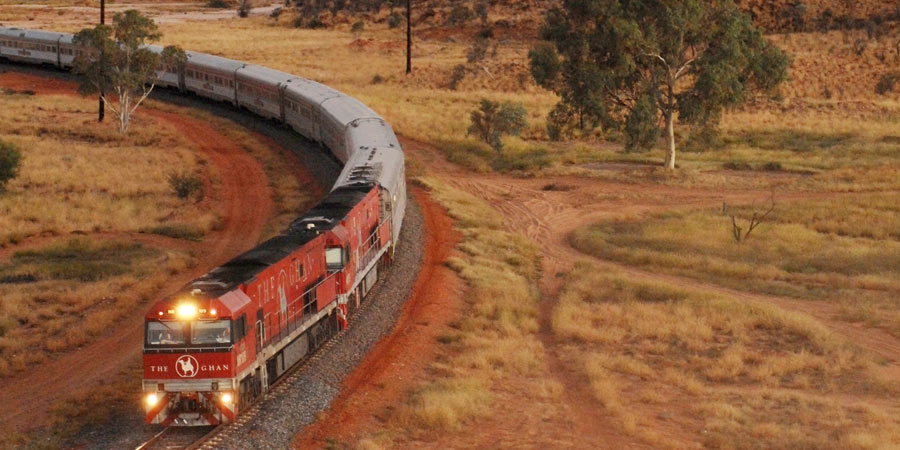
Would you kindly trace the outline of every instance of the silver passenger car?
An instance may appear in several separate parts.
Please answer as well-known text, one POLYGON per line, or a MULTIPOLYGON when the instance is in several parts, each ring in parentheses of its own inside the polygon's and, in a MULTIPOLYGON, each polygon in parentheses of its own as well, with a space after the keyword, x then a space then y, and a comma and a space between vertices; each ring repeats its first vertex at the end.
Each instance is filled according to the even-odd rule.
POLYGON ((237 106, 237 85, 236 72, 247 65, 242 62, 207 54, 189 51, 185 51, 187 58, 183 75, 183 89, 196 95, 220 101, 227 101, 237 106))

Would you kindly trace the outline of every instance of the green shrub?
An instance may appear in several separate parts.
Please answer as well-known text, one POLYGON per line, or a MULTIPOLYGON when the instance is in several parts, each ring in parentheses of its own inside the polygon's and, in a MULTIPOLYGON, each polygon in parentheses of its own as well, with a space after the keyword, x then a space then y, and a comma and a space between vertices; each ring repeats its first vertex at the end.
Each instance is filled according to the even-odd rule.
POLYGON ((392 29, 399 27, 403 19, 402 18, 400 14, 396 12, 392 12, 388 18, 387 21, 389 28, 392 29))
POLYGON ((502 135, 519 135, 527 125, 526 118, 527 112, 523 104, 514 104, 509 102, 499 103, 482 98, 480 108, 471 113, 471 124, 466 134, 474 134, 496 151, 501 153, 503 145, 501 139, 502 135))
POLYGON ((734 160, 723 163, 723 168, 729 170, 753 170, 750 164, 744 161, 736 161, 734 160))
POLYGON ((657 124, 657 106, 655 101, 649 96, 644 96, 638 99, 634 107, 628 115, 625 121, 625 134, 626 138, 625 147, 626 151, 630 152, 647 151, 655 144, 659 137, 659 128, 657 124))
POLYGON ((466 68, 464 64, 459 64, 454 67, 452 71, 451 78, 448 88, 451 90, 456 90, 459 84, 464 78, 466 74, 466 68))
POLYGON ((179 199, 185 200, 194 194, 198 196, 202 193, 203 183, 198 175, 186 173, 173 173, 169 175, 168 180, 170 186, 179 199))
POLYGON ((0 140, 0 193, 5 190, 7 182, 13 179, 17 176, 22 157, 20 152, 13 144, 0 140))
POLYGON ((359 39, 365 28, 365 23, 361 20, 357 20, 351 27, 351 32, 354 36, 355 39, 359 39))
POLYGON ((894 72, 890 72, 881 76, 876 86, 876 93, 879 95, 883 95, 893 90, 897 82, 900 81, 900 73, 894 72))

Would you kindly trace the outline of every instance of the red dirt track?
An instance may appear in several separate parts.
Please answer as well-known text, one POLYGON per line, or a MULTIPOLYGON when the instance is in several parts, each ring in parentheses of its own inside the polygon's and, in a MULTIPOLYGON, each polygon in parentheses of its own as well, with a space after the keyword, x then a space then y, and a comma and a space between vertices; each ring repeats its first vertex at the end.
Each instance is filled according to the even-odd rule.
MULTIPOLYGON (((272 210, 272 194, 267 176, 261 165, 238 145, 203 121, 181 115, 144 108, 138 113, 148 115, 176 129, 191 140, 215 168, 221 181, 215 198, 222 215, 222 228, 196 245, 199 260, 195 269, 175 276, 161 289, 161 295, 174 291, 190 280, 254 245, 261 237, 272 210)), ((143 308, 121 319, 121 325, 81 349, 60 355, 49 361, 7 378, 0 379, 0 402, 5 412, 0 417, 0 428, 26 431, 46 424, 50 417, 48 413, 53 404, 75 391, 114 378, 124 368, 136 363, 140 357, 143 319, 143 308)), ((55 94, 76 95, 76 84, 56 79, 15 73, 2 73, 0 77, 0 86, 20 90, 32 90, 38 95, 55 94)), ((312 179, 302 167, 295 167, 299 178, 312 179)), ((297 158, 291 158, 287 164, 299 165, 297 158)), ((316 182, 306 182, 301 185, 314 186, 316 182)))
POLYGON ((465 289, 464 284, 444 263, 451 254, 459 239, 459 234, 453 227, 452 221, 443 208, 432 200, 421 188, 413 188, 412 192, 422 210, 425 224, 425 254, 420 273, 391 334, 381 339, 363 361, 343 382, 341 392, 327 412, 297 436, 293 448, 304 449, 325 447, 331 439, 349 442, 358 431, 375 420, 380 412, 393 405, 436 358, 439 348, 435 343, 438 335, 449 322, 460 315, 463 304, 461 292, 465 289))

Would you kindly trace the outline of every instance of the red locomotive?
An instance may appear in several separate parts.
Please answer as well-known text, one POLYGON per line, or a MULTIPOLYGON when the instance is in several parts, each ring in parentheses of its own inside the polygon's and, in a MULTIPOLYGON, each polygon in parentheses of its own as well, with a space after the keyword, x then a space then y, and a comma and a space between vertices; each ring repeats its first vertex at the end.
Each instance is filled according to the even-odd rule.
POLYGON ((285 233, 267 241, 188 284, 175 295, 154 305, 146 316, 144 350, 144 391, 148 423, 171 425, 213 425, 232 422, 237 414, 270 386, 284 372, 336 332, 346 328, 348 316, 377 280, 379 263, 387 261, 392 240, 390 214, 385 214, 386 192, 373 182, 337 188, 314 208, 295 221, 285 233))

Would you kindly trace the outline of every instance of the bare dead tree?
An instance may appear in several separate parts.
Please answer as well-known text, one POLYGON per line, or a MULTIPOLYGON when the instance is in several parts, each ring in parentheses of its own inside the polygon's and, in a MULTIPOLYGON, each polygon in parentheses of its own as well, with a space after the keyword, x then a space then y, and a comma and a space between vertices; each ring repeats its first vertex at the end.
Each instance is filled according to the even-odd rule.
MULTIPOLYGON (((735 241, 739 243, 746 240, 755 229, 766 220, 775 209, 776 207, 774 192, 772 192, 770 199, 770 206, 766 211, 761 213, 756 210, 755 203, 752 208, 752 212, 746 232, 737 224, 737 217, 735 214, 731 214, 732 224, 732 235, 735 241)), ((728 214, 728 204, 723 202, 723 214, 728 214)))

